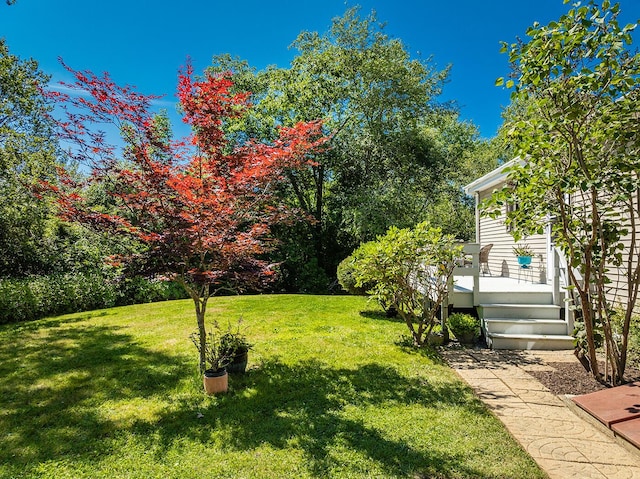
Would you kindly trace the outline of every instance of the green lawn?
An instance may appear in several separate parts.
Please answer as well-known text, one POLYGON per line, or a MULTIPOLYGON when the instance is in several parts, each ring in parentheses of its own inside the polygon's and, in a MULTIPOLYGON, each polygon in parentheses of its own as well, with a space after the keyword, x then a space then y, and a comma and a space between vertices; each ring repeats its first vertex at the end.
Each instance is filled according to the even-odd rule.
POLYGON ((243 316, 247 334, 255 346, 250 355, 249 371, 243 376, 230 378, 230 393, 220 397, 207 397, 202 391, 195 349, 187 337, 196 328, 192 304, 188 301, 149 304, 95 311, 0 327, 0 477, 75 478, 397 478, 535 478, 546 477, 469 390, 433 352, 419 352, 403 346, 404 325, 380 316, 363 298, 284 295, 213 298, 210 302, 209 317, 225 320, 243 316))

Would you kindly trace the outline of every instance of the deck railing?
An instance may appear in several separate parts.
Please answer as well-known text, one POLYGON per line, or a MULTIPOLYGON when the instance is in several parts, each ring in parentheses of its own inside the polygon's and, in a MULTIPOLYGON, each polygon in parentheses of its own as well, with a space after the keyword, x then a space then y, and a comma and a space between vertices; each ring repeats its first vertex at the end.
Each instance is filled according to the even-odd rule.
POLYGON ((474 306, 479 305, 479 274, 480 270, 479 259, 480 245, 477 243, 463 243, 463 256, 456 261, 456 265, 450 278, 448 284, 448 294, 447 298, 443 304, 443 312, 447 309, 454 291, 454 277, 467 276, 473 277, 473 302, 474 306))
MULTIPOLYGON (((570 297, 571 295, 568 288, 571 284, 571 278, 568 271, 569 266, 565 256, 561 250, 554 246, 552 249, 553 253, 553 265, 554 269, 553 282, 553 292, 554 304, 561 306, 567 306, 562 304, 561 288, 565 290, 570 297)), ((574 317, 571 308, 566 308, 566 318, 569 331, 572 331, 574 326, 574 317)), ((582 279, 580 272, 576 268, 572 268, 574 275, 580 283, 582 279)), ((569 301, 569 298, 564 299, 569 301)))
MULTIPOLYGON (((454 291, 454 277, 469 276, 473 278, 473 306, 479 306, 480 273, 479 254, 481 246, 477 243, 463 243, 463 256, 458 260, 452 276, 449 280, 449 295, 452 295, 454 291)), ((553 248, 553 274, 552 278, 553 290, 553 303, 560 306, 562 302, 561 289, 565 289, 569 282, 566 260, 563 255, 557 248, 553 248)))

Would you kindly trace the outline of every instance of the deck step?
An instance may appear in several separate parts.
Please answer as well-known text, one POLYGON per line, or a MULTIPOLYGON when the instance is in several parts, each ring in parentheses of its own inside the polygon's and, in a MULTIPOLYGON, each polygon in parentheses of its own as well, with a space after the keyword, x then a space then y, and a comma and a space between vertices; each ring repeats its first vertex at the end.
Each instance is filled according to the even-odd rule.
POLYGON ((564 335, 527 334, 488 333, 486 336, 488 346, 493 349, 533 350, 569 350, 574 349, 574 339, 572 336, 564 335))
POLYGON ((480 316, 484 318, 526 319, 559 319, 561 307, 556 305, 548 304, 523 304, 501 303, 485 303, 478 306, 480 316))
POLYGON ((524 319, 520 318, 516 319, 506 318, 484 318, 483 320, 485 329, 487 333, 525 334, 552 335, 567 335, 567 323, 559 319, 546 319, 532 318, 524 319))
POLYGON ((479 302, 485 304, 553 304, 553 294, 549 292, 523 291, 511 292, 506 291, 504 292, 479 292, 479 302))

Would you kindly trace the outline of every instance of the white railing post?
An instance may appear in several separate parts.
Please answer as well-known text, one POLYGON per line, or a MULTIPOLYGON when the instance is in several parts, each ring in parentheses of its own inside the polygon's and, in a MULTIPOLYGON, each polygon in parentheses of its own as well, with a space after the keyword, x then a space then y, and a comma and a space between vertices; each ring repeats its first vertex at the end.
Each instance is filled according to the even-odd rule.
POLYGON ((557 249, 553 247, 553 304, 559 306, 561 305, 560 294, 560 258, 557 249))
MULTIPOLYGON (((573 302, 573 295, 571 289, 572 278, 569 272, 570 265, 561 250, 556 247, 553 248, 554 272, 553 287, 554 303, 563 306, 565 313, 565 319, 567 323, 567 334, 571 335, 574 328, 575 317, 571 306, 573 302), (564 304, 560 304, 562 301, 560 294, 561 287, 565 292, 564 304)), ((577 281, 581 282, 581 276, 578 270, 572 269, 573 274, 577 281)))
POLYGON ((480 267, 479 260, 480 244, 478 243, 468 245, 471 247, 473 275, 473 303, 474 307, 479 305, 479 277, 480 267))
MULTIPOLYGON (((479 263, 479 259, 480 245, 477 243, 464 243, 463 248, 463 254, 466 256, 471 256, 471 267, 465 267, 464 263, 454 269, 453 276, 473 276, 473 306, 479 306, 479 274, 480 270, 479 263)), ((452 295, 454 286, 452 281, 449 291, 452 295)))

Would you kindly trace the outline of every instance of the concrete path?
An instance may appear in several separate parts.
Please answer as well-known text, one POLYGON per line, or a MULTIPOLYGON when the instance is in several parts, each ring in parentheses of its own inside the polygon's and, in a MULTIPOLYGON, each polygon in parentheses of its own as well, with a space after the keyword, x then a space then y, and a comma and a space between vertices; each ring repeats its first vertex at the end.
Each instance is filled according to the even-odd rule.
POLYGON ((640 478, 640 453, 628 449, 603 429, 572 411, 562 399, 552 393, 527 372, 537 369, 551 368, 545 364, 551 362, 575 361, 572 351, 502 351, 471 349, 450 349, 443 352, 444 359, 473 389, 477 395, 504 424, 514 437, 552 479, 623 479, 640 478))

